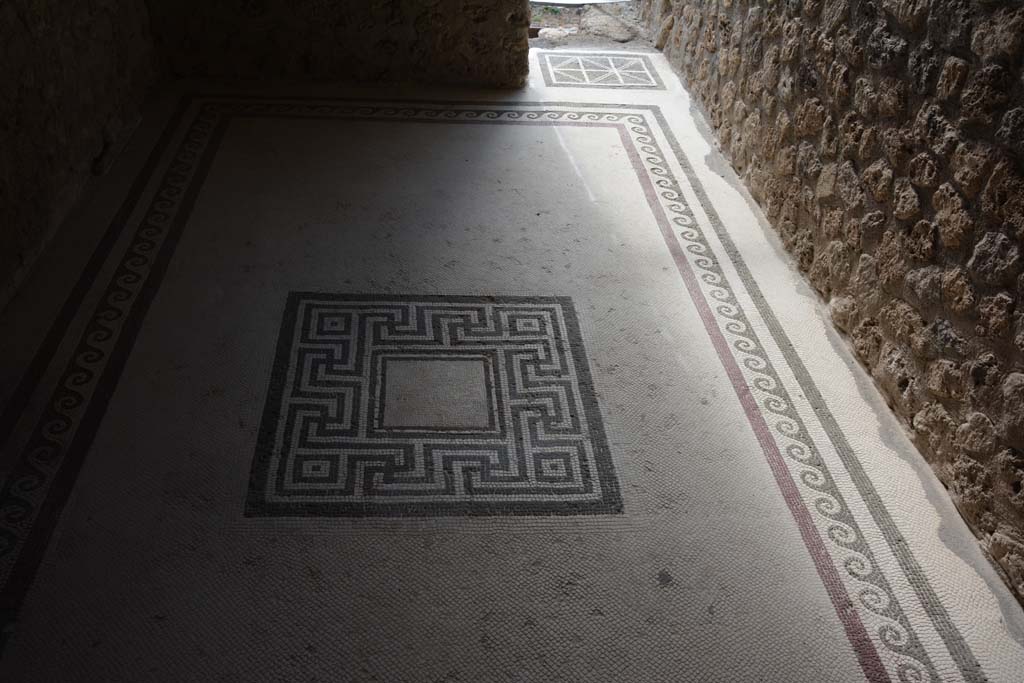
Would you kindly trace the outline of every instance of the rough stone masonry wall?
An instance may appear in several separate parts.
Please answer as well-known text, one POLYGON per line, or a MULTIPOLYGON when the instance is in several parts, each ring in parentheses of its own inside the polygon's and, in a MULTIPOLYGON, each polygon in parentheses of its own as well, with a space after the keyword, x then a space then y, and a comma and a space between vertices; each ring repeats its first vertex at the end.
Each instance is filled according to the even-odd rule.
POLYGON ((149 37, 148 18, 143 0, 10 0, 0 4, 0 246, 0 309, 5 304, 51 235, 73 205, 89 175, 105 166, 111 151, 136 122, 141 101, 153 77, 152 45, 149 37))
POLYGON ((368 81, 381 80, 456 83, 501 87, 520 86, 528 73, 529 0, 235 0, 229 3, 206 0, 149 0, 157 42, 172 74, 179 76, 254 77, 308 77, 368 81))
POLYGON ((643 19, 704 110, 723 148, 808 278, 828 301, 834 323, 849 335, 854 348, 898 414, 907 420, 918 444, 993 558, 1002 566, 1019 595, 1024 594, 1024 253, 1024 82, 1021 78, 1024 8, 1019 2, 954 0, 643 0, 643 19))
POLYGON ((76 200, 91 173, 102 171, 137 119, 140 105, 157 74, 188 77, 299 78, 441 82, 505 87, 522 85, 528 71, 529 0, 11 0, 0 3, 0 202, 0 309, 4 306, 76 200))

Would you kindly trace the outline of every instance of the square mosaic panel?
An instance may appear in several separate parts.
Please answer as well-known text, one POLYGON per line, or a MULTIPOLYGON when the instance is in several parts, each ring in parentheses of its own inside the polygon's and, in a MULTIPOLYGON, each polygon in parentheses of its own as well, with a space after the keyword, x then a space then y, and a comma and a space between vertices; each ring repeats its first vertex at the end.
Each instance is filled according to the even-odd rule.
POLYGON ((649 58, 642 55, 630 55, 587 53, 541 52, 539 58, 542 72, 546 85, 561 87, 615 88, 640 89, 664 89, 664 85, 649 58))
POLYGON ((621 499, 572 301, 564 297, 489 297, 364 295, 293 293, 288 298, 251 474, 246 513, 251 516, 428 515, 460 514, 543 515, 621 512, 621 499))

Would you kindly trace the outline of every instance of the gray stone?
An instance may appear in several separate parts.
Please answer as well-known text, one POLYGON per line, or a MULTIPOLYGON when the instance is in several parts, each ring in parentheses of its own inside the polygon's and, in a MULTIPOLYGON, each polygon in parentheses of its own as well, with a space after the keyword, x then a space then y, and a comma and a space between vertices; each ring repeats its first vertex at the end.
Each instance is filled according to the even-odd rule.
POLYGON ((935 188, 938 184, 938 180, 939 176, 938 167, 933 157, 927 153, 923 152, 916 156, 909 162, 908 171, 911 182, 918 187, 923 188, 935 188))
POLYGON ((618 42, 627 42, 633 39, 636 34, 633 28, 628 25, 618 17, 610 15, 599 6, 590 6, 586 11, 580 21, 580 31, 587 34, 606 38, 618 42))
POLYGON ((972 310, 976 300, 973 287, 965 271, 961 268, 957 267, 945 273, 942 280, 942 294, 944 302, 953 313, 964 314, 972 310))
POLYGON ((964 142, 959 144, 953 154, 951 164, 954 179, 967 197, 974 197, 981 189, 993 162, 993 156, 991 147, 983 143, 972 143, 964 142))
POLYGON ((923 24, 928 12, 929 0, 882 0, 883 7, 905 27, 911 30, 918 30, 923 24))
POLYGON ((903 241, 902 236, 893 230, 887 230, 883 234, 875 253, 878 264, 879 279, 885 289, 891 293, 899 292, 902 288, 906 275, 911 268, 903 241))
POLYGON ((916 397, 916 381, 914 374, 913 363, 905 349, 897 345, 885 343, 882 348, 872 374, 881 389, 897 406, 900 410, 912 412, 919 406, 916 397))
POLYGON ((865 119, 871 120, 878 116, 878 97, 871 81, 867 78, 861 77, 856 80, 854 87, 854 107, 865 119))
POLYGON ((803 103, 796 111, 795 124, 795 131, 797 135, 804 136, 819 135, 825 122, 826 110, 821 101, 816 98, 810 98, 803 103))
POLYGON ((981 458, 990 459, 995 453, 997 444, 994 425, 989 417, 979 412, 972 412, 967 417, 967 421, 958 427, 956 437, 959 444, 966 452, 981 458))
POLYGON ((976 25, 971 36, 971 48, 974 53, 984 60, 1002 60, 1011 61, 1019 55, 1024 37, 1024 9, 1018 8, 1014 9, 1003 8, 976 25))
POLYGON ((934 396, 945 399, 958 399, 961 394, 961 373, 959 365, 953 361, 945 359, 940 359, 928 364, 926 372, 926 387, 934 396))
POLYGON ((921 209, 919 199, 916 191, 908 178, 899 178, 894 182, 893 197, 893 213, 896 218, 902 220, 912 220, 921 215, 921 209))
POLYGON ((655 46, 659 49, 664 48, 668 42, 675 24, 675 16, 669 13, 663 20, 657 34, 655 41, 655 46))
POLYGON ((989 64, 972 73, 960 97, 962 118, 969 122, 986 125, 993 124, 996 111, 1009 100, 1008 92, 1010 88, 1011 78, 1007 70, 996 64, 989 64))
POLYGON ((937 50, 934 44, 926 40, 921 43, 911 53, 908 60, 908 69, 913 90, 920 95, 928 94, 935 85, 941 66, 937 50))
POLYGON ((984 216, 995 224, 1001 227, 1019 242, 1024 239, 1024 179, 1009 160, 1004 160, 997 163, 981 195, 981 209, 984 216))
POLYGON ((886 157, 895 169, 903 169, 915 150, 915 145, 913 137, 906 129, 893 127, 885 129, 881 136, 881 145, 886 157))
POLYGON ((974 230, 974 222, 966 210, 962 198, 949 183, 944 183, 935 192, 932 197, 932 203, 936 210, 935 218, 939 228, 940 241, 943 246, 950 249, 957 249, 974 230))
POLYGON ((839 167, 837 175, 837 184, 840 196, 848 209, 858 209, 863 205, 864 199, 864 193, 862 189, 858 175, 851 161, 846 161, 839 167))
POLYGON ((928 38, 950 51, 966 48, 972 31, 974 14, 973 9, 974 0, 938 0, 934 5, 927 18, 928 38))
POLYGON ((948 57, 944 63, 936 88, 936 93, 939 98, 943 100, 950 99, 958 94, 966 78, 968 70, 968 66, 967 62, 957 57, 948 57))
POLYGON ((556 42, 568 40, 569 36, 578 33, 576 27, 547 27, 539 29, 538 33, 539 38, 556 42))
POLYGON ((816 195, 819 200, 828 200, 835 196, 836 192, 838 167, 835 163, 824 165, 820 171, 816 187, 816 195))
POLYGON ((996 134, 996 139, 1022 157, 1024 157, 1024 108, 1020 107, 1016 107, 1006 112, 1003 116, 996 134))
POLYGON ((878 83, 878 112, 880 117, 884 119, 899 119, 905 114, 905 110, 907 97, 906 92, 906 84, 897 78, 883 77, 878 83))
POLYGON ((870 367, 875 366, 882 344, 882 337, 878 329, 877 321, 872 318, 865 318, 857 325, 852 334, 854 349, 860 359, 870 367))
POLYGON ((842 27, 849 21, 849 10, 850 12, 849 0, 828 0, 822 9, 820 25, 826 34, 833 34, 842 27))
POLYGON ((848 332, 850 331, 856 319, 858 308, 856 303, 851 297, 842 296, 838 297, 833 297, 829 302, 829 310, 832 319, 841 330, 848 332))
POLYGON ((930 147, 934 154, 940 157, 944 157, 952 152, 959 140, 959 135, 957 130, 945 116, 939 106, 925 104, 919 111, 913 125, 913 133, 919 142, 930 147))
POLYGON ((940 463, 951 460, 955 452, 952 438, 955 432, 955 424, 946 409, 940 403, 932 402, 924 405, 913 417, 911 422, 914 432, 924 444, 928 451, 938 457, 940 463))
POLYGON ((1004 234, 996 232, 987 232, 975 245, 973 253, 967 265, 975 280, 988 286, 998 286, 1012 283, 1020 268, 1021 261, 1018 246, 1004 234))
POLYGON ((1002 385, 1003 417, 1000 426, 1005 438, 1018 447, 1024 446, 1024 373, 1014 372, 1006 375, 1002 385))
POLYGON ((926 328, 928 338, 933 348, 932 357, 946 357, 958 359, 966 355, 967 343, 965 339, 959 335, 951 322, 942 318, 932 321, 926 328))
POLYGON ((933 307, 939 304, 941 300, 941 288, 942 272, 939 266, 927 266, 909 271, 905 280, 910 300, 920 308, 926 308, 933 307))
POLYGON ((994 408, 1000 400, 1000 387, 1004 378, 1004 374, 999 365, 998 360, 992 352, 986 352, 963 364, 963 377, 965 392, 973 405, 989 405, 994 408))
POLYGON ((883 332, 887 333, 888 337, 903 345, 910 345, 913 336, 921 331, 925 325, 921 316, 911 305, 897 299, 895 299, 884 305, 878 316, 883 332))
POLYGON ((883 70, 892 70, 898 67, 904 60, 907 50, 907 42, 899 36, 889 31, 884 24, 878 24, 871 32, 865 46, 865 59, 868 64, 876 69, 883 70))
POLYGON ((879 202, 885 202, 891 198, 891 194, 893 177, 893 172, 891 167, 884 159, 879 159, 868 167, 864 172, 862 176, 863 183, 873 198, 879 202))
MULTIPOLYGON (((938 238, 938 227, 935 223, 925 220, 918 220, 907 236, 906 240, 907 250, 912 257, 923 262, 929 262, 934 260, 938 238)), ((938 295, 937 287, 934 294, 938 295)), ((937 271, 942 269, 936 266, 937 271)))
POLYGON ((1003 291, 994 295, 984 297, 979 301, 978 314, 979 323, 974 330, 978 336, 999 338, 1007 335, 1011 329, 1012 315, 1015 302, 1011 296, 1003 291))

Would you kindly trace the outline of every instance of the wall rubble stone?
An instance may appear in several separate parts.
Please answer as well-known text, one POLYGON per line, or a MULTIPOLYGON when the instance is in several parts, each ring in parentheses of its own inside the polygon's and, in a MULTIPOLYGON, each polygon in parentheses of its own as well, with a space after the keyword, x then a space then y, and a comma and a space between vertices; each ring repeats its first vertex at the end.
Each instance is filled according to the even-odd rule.
POLYGON ((114 149, 135 126, 142 101, 155 76, 148 15, 143 0, 11 0, 0 7, 0 151, 0 309, 9 298, 51 236, 71 209, 89 176, 104 171, 114 149))
POLYGON ((137 123, 141 104, 151 86, 161 77, 200 77, 307 80, 312 79, 452 83, 498 87, 520 87, 528 74, 529 0, 232 0, 226 3, 203 0, 12 0, 0 6, 0 52, 4 66, 0 78, 0 274, 0 309, 4 306, 78 198, 89 176, 106 169, 112 155, 137 123))
POLYGON ((318 78, 367 81, 409 81, 507 87, 521 87, 528 71, 528 31, 530 16, 528 0, 240 0, 233 2, 210 2, 206 0, 149 0, 156 42, 170 73, 176 76, 318 78))
POLYGON ((1005 0, 642 0, 642 19, 701 106, 722 148, 815 288, 826 298, 835 324, 849 335, 852 346, 916 441, 992 558, 1001 566, 1018 595, 1024 595, 1024 240, 1024 5, 1005 0))

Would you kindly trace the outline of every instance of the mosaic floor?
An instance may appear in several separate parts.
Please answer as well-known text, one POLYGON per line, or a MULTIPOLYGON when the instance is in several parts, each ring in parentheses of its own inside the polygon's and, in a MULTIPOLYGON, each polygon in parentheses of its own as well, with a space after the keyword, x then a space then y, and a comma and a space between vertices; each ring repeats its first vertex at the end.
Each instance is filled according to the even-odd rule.
POLYGON ((500 98, 458 91, 312 90, 166 92, 111 172, 97 184, 19 298, 0 317, 0 337, 12 340, 0 361, 0 610, 4 638, 0 674, 3 681, 1016 681, 1024 669, 1024 614, 982 556, 939 485, 887 410, 690 112, 689 97, 657 53, 533 52, 530 87, 500 98))
POLYGON ((250 515, 318 515, 569 514, 621 512, 621 502, 572 302, 568 298, 351 295, 291 293, 284 315, 273 376, 260 431, 247 506, 250 515))

